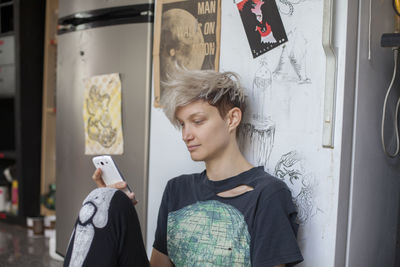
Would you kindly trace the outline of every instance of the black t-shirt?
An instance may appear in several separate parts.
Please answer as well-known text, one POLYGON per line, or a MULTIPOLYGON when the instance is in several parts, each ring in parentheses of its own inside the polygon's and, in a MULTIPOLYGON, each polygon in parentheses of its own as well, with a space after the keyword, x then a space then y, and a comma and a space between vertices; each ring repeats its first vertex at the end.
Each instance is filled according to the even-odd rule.
POLYGON ((265 172, 262 167, 255 167, 236 176, 220 181, 212 181, 208 179, 205 170, 201 173, 179 176, 169 181, 164 192, 159 212, 155 241, 152 247, 169 256, 173 263, 177 266, 271 266, 282 264, 290 266, 303 260, 296 238, 298 225, 295 221, 297 213, 293 204, 290 192, 285 183, 265 172), (235 188, 241 185, 247 185, 255 189, 241 195, 233 197, 221 197, 216 194, 235 188))
POLYGON ((84 201, 74 228, 64 261, 64 266, 85 266, 108 267, 117 266, 142 267, 149 266, 148 260, 144 246, 138 217, 134 206, 129 198, 122 191, 110 188, 97 188, 90 193, 84 201))

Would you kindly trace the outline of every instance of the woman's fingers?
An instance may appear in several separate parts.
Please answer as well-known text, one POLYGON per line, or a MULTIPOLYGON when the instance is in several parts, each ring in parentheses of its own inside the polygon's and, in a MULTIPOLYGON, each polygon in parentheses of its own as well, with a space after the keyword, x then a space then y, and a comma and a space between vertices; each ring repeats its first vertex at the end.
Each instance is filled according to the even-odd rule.
POLYGON ((126 182, 120 181, 122 182, 118 182, 110 185, 107 187, 123 190, 121 189, 125 189, 127 185, 126 182))
POLYGON ((102 173, 100 168, 98 168, 94 173, 92 177, 92 178, 95 182, 98 188, 99 187, 106 187, 106 186, 102 178, 102 173))
MULTIPOLYGON (((92 178, 95 182, 98 188, 99 187, 106 187, 106 185, 103 180, 102 175, 101 169, 99 167, 94 173, 92 177, 92 178)), ((126 182, 122 181, 107 186, 110 188, 113 188, 121 190, 125 189, 127 186, 126 182)), ((128 192, 127 195, 132 201, 132 202, 135 206, 138 202, 135 197, 135 193, 131 192, 128 192)))
POLYGON ((138 202, 135 197, 135 193, 133 192, 129 192, 131 193, 126 193, 128 197, 132 200, 133 205, 136 205, 138 202))

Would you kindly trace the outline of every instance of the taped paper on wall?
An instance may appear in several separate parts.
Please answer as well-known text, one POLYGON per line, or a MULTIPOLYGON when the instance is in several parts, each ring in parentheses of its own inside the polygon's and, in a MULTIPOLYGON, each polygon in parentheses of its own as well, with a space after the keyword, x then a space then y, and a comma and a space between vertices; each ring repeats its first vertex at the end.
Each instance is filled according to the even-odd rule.
POLYGON ((153 60, 154 68, 154 107, 160 107, 160 100, 162 96, 163 89, 162 82, 167 80, 168 76, 174 73, 177 66, 192 70, 200 70, 213 69, 218 70, 219 66, 220 32, 220 0, 211 0, 207 1, 197 0, 190 1, 182 0, 161 0, 157 2, 157 15, 155 19, 154 34, 153 60))
POLYGON ((263 54, 288 41, 288 40, 279 12, 275 0, 244 0, 235 2, 239 11, 247 37, 253 57, 255 58, 263 54))
POLYGON ((85 155, 106 154, 123 154, 123 139, 121 113, 121 83, 119 75, 118 73, 104 75, 94 76, 85 80, 83 113, 85 136, 85 155))

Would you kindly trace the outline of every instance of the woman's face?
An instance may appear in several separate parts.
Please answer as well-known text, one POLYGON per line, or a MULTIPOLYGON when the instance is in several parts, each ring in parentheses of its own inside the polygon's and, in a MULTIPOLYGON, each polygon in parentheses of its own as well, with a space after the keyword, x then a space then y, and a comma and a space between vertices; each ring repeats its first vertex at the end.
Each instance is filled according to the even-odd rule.
POLYGON ((176 117, 180 123, 182 128, 182 137, 190 153, 192 160, 197 161, 210 161, 223 155, 231 140, 230 135, 231 137, 227 122, 221 117, 217 108, 204 101, 200 100, 179 108, 176 110, 176 117))

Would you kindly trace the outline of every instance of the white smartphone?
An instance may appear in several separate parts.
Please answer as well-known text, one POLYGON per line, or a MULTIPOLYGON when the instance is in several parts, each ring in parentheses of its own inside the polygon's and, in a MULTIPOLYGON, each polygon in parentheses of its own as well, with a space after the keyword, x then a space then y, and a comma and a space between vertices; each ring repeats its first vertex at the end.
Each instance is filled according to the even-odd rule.
MULTIPOLYGON (((122 175, 117 166, 110 155, 103 155, 101 156, 97 156, 92 159, 94 165, 95 165, 96 169, 99 168, 102 170, 102 176, 103 180, 106 185, 110 185, 119 182, 124 181, 126 182, 125 178, 122 175)), ((127 187, 123 190, 126 193, 131 193, 132 191, 128 184, 127 183, 127 187)))

